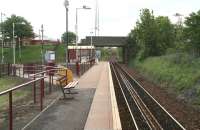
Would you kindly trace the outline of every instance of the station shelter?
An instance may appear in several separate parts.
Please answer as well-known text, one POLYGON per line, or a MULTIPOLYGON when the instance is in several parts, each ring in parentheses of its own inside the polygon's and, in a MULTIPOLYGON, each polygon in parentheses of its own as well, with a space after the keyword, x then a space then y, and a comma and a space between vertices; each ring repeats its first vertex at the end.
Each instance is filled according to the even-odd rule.
POLYGON ((86 62, 92 59, 95 59, 95 47, 93 46, 68 46, 68 56, 69 60, 68 62, 72 63, 77 62, 77 61, 81 63, 82 62, 86 62))

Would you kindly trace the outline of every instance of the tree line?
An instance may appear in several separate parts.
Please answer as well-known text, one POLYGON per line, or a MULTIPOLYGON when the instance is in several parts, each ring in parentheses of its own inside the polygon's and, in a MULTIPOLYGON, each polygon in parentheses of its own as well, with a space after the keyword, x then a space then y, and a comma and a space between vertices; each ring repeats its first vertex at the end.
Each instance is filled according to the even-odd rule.
MULTIPOLYGON (((15 41, 18 41, 18 38, 23 39, 34 39, 35 37, 39 37, 39 35, 34 33, 33 28, 33 27, 30 22, 23 17, 19 16, 17 16, 13 14, 0 24, 0 39, 2 39, 6 42, 11 42, 13 39, 13 30, 14 32, 14 37, 15 41)), ((61 39, 63 43, 66 43, 67 37, 68 39, 68 43, 71 44, 75 42, 76 37, 75 33, 69 31, 67 34, 66 32, 62 34, 61 39)))
POLYGON ((184 24, 173 24, 167 16, 161 16, 155 17, 153 11, 152 11, 148 9, 142 9, 140 13, 140 18, 141 19, 137 20, 136 25, 133 30, 129 33, 128 38, 128 50, 130 55, 129 56, 129 60, 133 58, 137 58, 140 60, 142 60, 148 57, 155 56, 160 56, 166 54, 168 50, 173 49, 173 50, 177 50, 192 51, 194 55, 199 56, 200 44, 200 9, 197 13, 192 12, 189 16, 185 18, 184 24))

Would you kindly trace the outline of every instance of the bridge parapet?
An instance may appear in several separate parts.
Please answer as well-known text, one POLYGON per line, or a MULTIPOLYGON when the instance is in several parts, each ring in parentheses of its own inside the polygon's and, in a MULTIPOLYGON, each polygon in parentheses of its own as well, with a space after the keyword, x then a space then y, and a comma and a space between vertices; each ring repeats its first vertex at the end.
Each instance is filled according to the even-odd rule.
POLYGON ((92 44, 96 47, 121 47, 126 46, 128 37, 124 37, 122 36, 118 37, 114 36, 94 36, 90 37, 92 36, 88 36, 84 39, 82 39, 80 45, 90 45, 92 40, 92 44))

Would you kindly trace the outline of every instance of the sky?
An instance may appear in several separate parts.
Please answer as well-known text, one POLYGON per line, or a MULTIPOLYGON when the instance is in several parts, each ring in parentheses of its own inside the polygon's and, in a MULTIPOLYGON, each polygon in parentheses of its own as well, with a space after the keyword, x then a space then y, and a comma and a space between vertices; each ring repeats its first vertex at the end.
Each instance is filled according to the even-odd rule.
MULTIPOLYGON (((188 16, 192 12, 197 12, 200 8, 200 0, 98 0, 99 6, 99 36, 127 36, 130 31, 134 28, 136 22, 139 18, 140 10, 143 8, 148 8, 154 11, 154 15, 157 16, 161 15, 164 16, 168 16, 174 23, 178 20, 173 16, 176 12, 184 15, 184 17, 188 16)), ((44 35, 52 39, 59 39, 66 28, 66 11, 64 5, 64 0, 0 0, 0 12, 6 13, 6 17, 10 17, 11 14, 15 14, 23 17, 30 22, 34 29, 34 32, 38 34, 40 28, 43 23, 44 27, 44 35)), ((95 5, 96 0, 69 0, 69 31, 75 32, 76 8, 81 8, 84 4, 92 8, 91 10, 78 10, 78 33, 79 39, 83 38, 92 34, 90 32, 94 32, 95 20, 95 5)), ((5 17, 2 19, 5 20, 5 17)))

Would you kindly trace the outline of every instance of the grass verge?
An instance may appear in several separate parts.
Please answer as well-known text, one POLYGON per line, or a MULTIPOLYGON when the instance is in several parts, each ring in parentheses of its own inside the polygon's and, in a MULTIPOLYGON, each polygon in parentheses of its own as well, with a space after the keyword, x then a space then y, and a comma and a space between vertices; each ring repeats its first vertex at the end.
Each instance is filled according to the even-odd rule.
MULTIPOLYGON (((42 60, 41 55, 41 45, 32 45, 28 46, 23 46, 21 50, 21 62, 20 60, 19 49, 16 48, 16 63, 41 63, 42 60)), ((56 62, 64 62, 65 53, 65 49, 64 45, 60 45, 57 47, 54 45, 44 45, 44 52, 45 54, 46 50, 54 50, 55 47, 56 49, 55 48, 56 57, 56 62)), ((13 63, 13 52, 12 48, 4 48, 4 61, 7 63, 13 63)), ((1 61, 1 56, 0 59, 1 61)))
MULTIPOLYGON (((2 77, 4 78, 0 78, 0 92, 4 91, 13 87, 24 82, 24 79, 23 79, 16 77, 2 77)), ((19 100, 19 99, 23 98, 29 94, 29 92, 24 90, 23 88, 22 90, 18 90, 14 93, 13 94, 13 101, 19 100)), ((8 93, 7 95, 1 96, 0 97, 0 109, 4 107, 8 104, 8 93)))
POLYGON ((167 88, 171 89, 181 97, 187 100, 187 101, 191 101, 194 104, 200 105, 200 68, 199 70, 200 62, 200 58, 194 58, 186 54, 170 54, 172 55, 168 55, 157 57, 152 57, 148 58, 143 61, 135 61, 137 60, 131 61, 129 65, 138 69, 146 77, 155 83, 158 84, 163 87, 167 87, 167 88))

